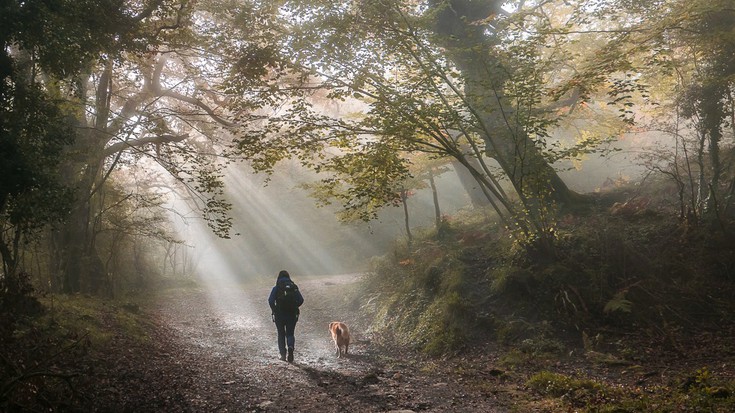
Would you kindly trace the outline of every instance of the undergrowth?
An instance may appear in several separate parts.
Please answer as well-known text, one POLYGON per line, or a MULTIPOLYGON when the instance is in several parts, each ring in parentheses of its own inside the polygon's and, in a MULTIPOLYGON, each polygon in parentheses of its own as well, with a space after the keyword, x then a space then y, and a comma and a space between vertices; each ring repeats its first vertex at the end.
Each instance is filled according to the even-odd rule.
POLYGON ((480 343, 494 346, 498 352, 494 364, 502 377, 514 377, 542 399, 524 398, 519 411, 641 412, 735 412, 735 375, 732 371, 732 338, 735 328, 731 315, 735 309, 735 227, 724 221, 720 227, 693 227, 679 221, 673 211, 652 207, 627 214, 615 214, 610 203, 600 197, 587 208, 559 218, 552 253, 542 259, 513 240, 508 231, 487 221, 483 212, 469 213, 446 222, 441 234, 428 231, 389 255, 376 260, 372 271, 361 287, 362 312, 370 317, 376 336, 392 343, 412 347, 432 356, 456 356, 462 361, 480 343), (588 377, 583 372, 595 370, 596 377, 588 377))
POLYGON ((665 348, 676 350, 676 335, 688 331, 715 329, 730 324, 730 314, 735 308, 731 295, 735 288, 735 243, 720 231, 702 228, 686 228, 664 211, 652 210, 629 216, 612 215, 603 201, 581 213, 561 217, 556 228, 553 255, 541 260, 513 240, 505 229, 486 221, 484 212, 464 212, 462 216, 446 222, 441 234, 429 231, 417 237, 411 245, 398 248, 392 255, 376 260, 372 272, 363 285, 364 312, 373 315, 375 330, 393 336, 404 345, 409 345, 435 355, 457 352, 478 334, 508 345, 548 334, 548 330, 540 332, 539 323, 552 323, 557 331, 572 333, 580 346, 583 335, 604 327, 623 331, 634 330, 660 342, 665 348))
POLYGON ((40 300, 46 309, 43 315, 33 320, 32 328, 41 329, 47 328, 62 336, 78 334, 85 335, 92 344, 101 347, 108 343, 114 334, 122 334, 134 340, 144 342, 148 340, 147 333, 147 323, 141 315, 140 306, 132 301, 114 301, 78 295, 54 295, 45 297, 40 300))
POLYGON ((85 380, 89 369, 96 366, 79 362, 85 360, 95 360, 111 348, 112 341, 120 337, 131 342, 144 344, 148 342, 149 322, 136 303, 81 296, 51 295, 37 299, 38 305, 34 312, 17 312, 13 314, 12 322, 4 324, 4 329, 9 333, 0 338, 0 355, 2 378, 0 382, 0 411, 35 411, 60 409, 74 410, 85 396, 77 391, 80 380, 85 380))
POLYGON ((363 284, 363 312, 372 314, 373 329, 404 345, 420 349, 434 355, 449 353, 461 349, 477 329, 493 329, 494 320, 490 313, 477 311, 482 302, 488 298, 490 284, 483 274, 473 270, 486 267, 494 258, 490 255, 469 253, 465 246, 456 243, 457 232, 446 228, 439 240, 431 234, 426 236, 410 250, 397 251, 395 256, 378 260, 374 264, 374 270, 363 284))
POLYGON ((685 376, 672 379, 668 385, 662 386, 627 388, 616 387, 585 377, 576 377, 564 374, 542 371, 531 376, 526 383, 529 389, 547 400, 546 405, 554 405, 559 410, 572 410, 593 413, 625 413, 648 412, 653 413, 676 412, 735 412, 735 398, 732 393, 735 389, 735 381, 717 379, 705 368, 696 370, 685 376))

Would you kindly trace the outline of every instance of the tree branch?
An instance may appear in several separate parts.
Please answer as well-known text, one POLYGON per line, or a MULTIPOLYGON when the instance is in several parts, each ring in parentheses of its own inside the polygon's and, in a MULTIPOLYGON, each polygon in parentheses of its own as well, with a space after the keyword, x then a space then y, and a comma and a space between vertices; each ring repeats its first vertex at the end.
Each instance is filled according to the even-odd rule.
POLYGON ((205 103, 198 99, 180 94, 171 90, 160 91, 160 96, 170 97, 190 104, 195 106, 201 109, 214 120, 218 123, 224 126, 229 127, 235 127, 237 124, 226 120, 215 113, 216 112, 205 103))
POLYGON ((154 11, 163 3, 163 0, 154 0, 149 3, 147 7, 146 7, 137 15, 133 17, 133 21, 139 22, 151 16, 154 11))
POLYGON ((105 148, 104 155, 105 157, 110 156, 129 148, 135 148, 150 144, 154 144, 158 145, 163 144, 182 141, 188 138, 190 134, 184 134, 182 135, 167 135, 151 136, 130 141, 124 141, 116 143, 105 148))

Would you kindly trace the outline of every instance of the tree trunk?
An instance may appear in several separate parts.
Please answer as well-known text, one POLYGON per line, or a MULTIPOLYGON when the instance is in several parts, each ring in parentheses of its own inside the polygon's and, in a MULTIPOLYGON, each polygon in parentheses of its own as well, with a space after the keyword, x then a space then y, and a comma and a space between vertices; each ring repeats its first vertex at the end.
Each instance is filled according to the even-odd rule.
POLYGON ((435 226, 438 232, 440 232, 442 228, 441 211, 439 204, 437 187, 434 178, 433 172, 429 169, 429 180, 430 186, 432 193, 432 197, 434 206, 435 218, 435 226))
POLYGON ((404 223, 406 231, 407 237, 407 244, 410 250, 411 244, 412 246, 413 239, 410 227, 408 207, 407 204, 408 193, 405 189, 400 192, 401 201, 403 206, 404 214, 404 223))
POLYGON ((712 219, 716 217, 718 213, 716 204, 722 171, 722 167, 720 159, 720 142, 722 138, 722 131, 721 126, 726 117, 721 101, 727 96, 728 91, 716 84, 705 86, 702 98, 702 120, 704 131, 708 137, 708 152, 710 164, 709 167, 711 173, 707 188, 707 196, 704 203, 704 209, 705 215, 712 219))
MULTIPOLYGON (((470 199, 472 205, 476 208, 484 207, 490 205, 490 202, 482 191, 477 181, 470 171, 457 161, 453 161, 452 164, 454 169, 461 184, 467 193, 470 199)), ((481 167, 475 159, 474 161, 468 157, 468 161, 472 164, 476 170, 481 170, 481 167)))
MULTIPOLYGON (((107 130, 107 123, 109 116, 109 83, 113 68, 109 63, 100 78, 100 83, 97 89, 95 110, 96 116, 94 125, 90 126, 83 112, 78 114, 78 123, 81 131, 74 143, 68 150, 68 154, 72 161, 68 163, 61 176, 68 186, 74 188, 75 194, 74 204, 69 218, 65 224, 54 233, 54 246, 59 249, 55 255, 58 260, 55 264, 55 269, 59 272, 62 282, 62 291, 66 293, 91 292, 97 289, 97 280, 104 278, 104 274, 100 274, 99 257, 94 249, 90 223, 93 205, 92 200, 104 163, 104 149, 111 135, 107 130)), ((86 78, 79 81, 80 100, 86 96, 86 78)))
POLYGON ((515 123, 512 108, 502 91, 509 76, 498 59, 488 53, 499 42, 487 33, 488 27, 482 21, 494 14, 502 14, 502 1, 488 0, 482 1, 460 0, 441 1, 434 0, 433 5, 436 16, 433 29, 441 46, 445 48, 449 57, 461 72, 465 85, 464 95, 478 126, 477 131, 484 140, 487 155, 498 162, 523 202, 527 203, 527 196, 537 201, 549 197, 562 205, 573 201, 573 194, 556 172, 546 161, 539 150, 520 125, 515 123))
POLYGON ((55 244, 60 250, 58 256, 60 262, 56 265, 62 276, 62 288, 65 293, 92 292, 93 279, 99 279, 102 275, 97 273, 99 269, 99 265, 92 265, 99 257, 94 249, 90 225, 90 218, 93 214, 90 199, 93 194, 95 178, 99 175, 101 160, 93 158, 95 152, 99 153, 103 148, 96 147, 90 143, 87 147, 90 159, 81 181, 76 184, 74 206, 66 223, 55 234, 56 240, 55 244))

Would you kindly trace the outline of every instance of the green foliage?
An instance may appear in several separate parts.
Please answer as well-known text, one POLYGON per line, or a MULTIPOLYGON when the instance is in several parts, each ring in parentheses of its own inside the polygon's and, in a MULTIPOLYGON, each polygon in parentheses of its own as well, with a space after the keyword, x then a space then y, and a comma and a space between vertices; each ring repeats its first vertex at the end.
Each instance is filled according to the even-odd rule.
POLYGON ((64 146, 73 141, 74 133, 65 113, 50 99, 44 94, 39 84, 5 83, 4 87, 0 88, 0 163, 0 172, 4 178, 0 186, 0 211, 5 212, 10 220, 22 221, 23 208, 13 208, 14 213, 10 213, 6 202, 24 196, 28 198, 29 215, 37 214, 40 222, 49 217, 47 213, 42 213, 39 204, 34 208, 34 199, 43 200, 43 196, 53 196, 61 191, 56 178, 58 165, 61 160, 61 152, 64 146), (34 194, 37 192, 46 192, 46 194, 34 194))
MULTIPOLYGON (((152 2, 140 7, 121 0, 86 1, 44 0, 4 3, 0 15, 2 47, 0 51, 0 174, 5 177, 0 184, 0 251, 3 262, 2 276, 16 277, 22 249, 35 239, 36 231, 49 224, 56 224, 66 219, 69 211, 83 211, 93 192, 71 194, 88 175, 94 176, 104 162, 99 156, 111 134, 87 140, 94 133, 93 122, 85 125, 85 115, 93 112, 98 126, 111 124, 104 118, 110 111, 111 98, 108 93, 98 97, 95 108, 86 110, 81 103, 94 102, 84 94, 97 81, 106 87, 107 72, 91 81, 83 77, 91 72, 102 55, 111 60, 124 54, 133 61, 140 53, 156 47, 150 32, 160 33, 162 10, 173 6, 166 2, 152 2), (77 163, 85 156, 98 157, 85 165, 77 163), (154 23, 150 31, 144 34, 143 25, 154 23), (80 148, 71 148, 76 142, 80 148)), ((84 243, 87 236, 70 236, 72 242, 84 243)), ((80 262, 81 256, 67 261, 80 262)), ((112 70, 113 64, 103 68, 112 70)), ((54 256, 64 255, 58 251, 54 256)))
POLYGON ((290 156, 325 174, 321 184, 313 187, 322 204, 336 198, 345 208, 345 218, 373 218, 378 207, 396 204, 401 181, 408 177, 405 158, 413 159, 418 152, 453 159, 470 170, 477 183, 490 198, 501 219, 529 235, 552 232, 556 209, 547 207, 552 199, 565 198, 568 191, 549 164, 562 159, 575 159, 595 151, 609 136, 588 131, 569 148, 555 143, 552 134, 565 112, 549 109, 547 79, 565 73, 558 67, 567 63, 560 47, 548 53, 544 49, 564 42, 538 29, 549 27, 543 13, 520 11, 507 19, 498 2, 458 2, 458 7, 475 10, 460 19, 439 2, 417 8, 401 2, 327 2, 316 0, 283 3, 279 18, 270 23, 287 27, 269 40, 280 56, 264 58, 268 65, 278 62, 255 93, 233 78, 231 91, 243 92, 242 106, 263 108, 265 104, 277 109, 270 115, 242 116, 248 127, 237 134, 235 152, 252 161, 257 170, 270 171, 280 160, 290 156), (493 169, 483 163, 488 156, 498 161, 500 167, 493 169), (499 181, 507 178, 512 184, 510 197, 499 181), (521 207, 512 204, 516 194, 521 207))
MULTIPOLYGON (((732 307, 730 286, 726 269, 731 267, 732 245, 706 236, 706 231, 682 230, 664 212, 627 216, 613 215, 609 206, 617 199, 615 194, 606 194, 597 207, 574 217, 567 217, 558 227, 553 259, 538 260, 527 248, 514 248, 518 243, 509 237, 500 237, 503 231, 495 226, 485 226, 470 215, 451 220, 451 231, 439 241, 431 234, 419 234, 411 249, 402 249, 390 257, 384 257, 366 282, 376 284, 365 288, 375 292, 371 297, 371 311, 381 314, 375 329, 398 328, 406 342, 433 354, 454 352, 477 335, 516 347, 521 360, 563 353, 568 343, 556 334, 557 328, 593 332, 602 325, 624 329, 635 328, 667 347, 677 347, 677 335, 689 328, 709 328, 727 320, 732 307), (478 231, 488 231, 484 236, 478 236, 478 231)), ((596 348, 605 364, 624 362, 621 358, 608 354, 608 349, 596 348)), ((630 350, 622 359, 630 360, 630 350)))
POLYGON ((704 367, 695 371, 694 375, 686 379, 684 384, 685 394, 683 397, 691 400, 691 404, 699 409, 709 409, 713 411, 726 411, 726 409, 735 407, 735 385, 732 381, 728 382, 724 382, 713 375, 708 368, 704 367))
POLYGON ((120 0, 35 0, 20 2, 9 2, 4 6, 0 21, 3 32, 2 38, 5 43, 2 53, 7 53, 6 46, 13 44, 35 56, 37 64, 47 73, 61 79, 73 76, 96 60, 101 52, 115 53, 124 49, 143 48, 146 41, 136 37, 135 27, 140 24, 138 16, 132 15, 125 9, 126 3, 120 0))
POLYGON ((713 412, 722 413, 729 412, 735 405, 733 390, 735 383, 716 378, 705 367, 684 378, 683 383, 675 382, 665 386, 652 386, 645 388, 637 388, 627 391, 603 385, 597 381, 581 377, 571 377, 567 375, 545 371, 534 374, 525 384, 534 391, 547 397, 556 398, 569 408, 579 409, 584 412, 626 413, 643 412, 661 413, 679 411, 713 412))
POLYGON ((343 211, 340 215, 345 220, 360 219, 366 221, 376 218, 380 207, 387 205, 397 206, 400 202, 400 184, 408 175, 407 162, 399 156, 389 143, 383 142, 371 142, 364 145, 360 151, 348 153, 336 156, 327 164, 320 167, 320 171, 327 172, 331 178, 325 178, 319 183, 315 184, 318 200, 323 204, 329 204, 333 198, 342 203, 343 211))
POLYGON ((625 298, 626 291, 622 291, 617 293, 616 293, 614 297, 609 301, 605 305, 603 309, 604 313, 612 313, 618 311, 626 313, 630 313, 632 311, 633 303, 625 298))
POLYGON ((584 405, 590 399, 598 397, 606 391, 601 384, 591 380, 574 378, 561 374, 543 371, 533 375, 525 384, 532 389, 544 395, 555 397, 560 397, 564 396, 570 400, 572 404, 580 404, 584 405))
MULTIPOLYGON (((362 312, 366 314, 373 314, 373 329, 380 334, 389 334, 388 340, 398 340, 401 344, 417 348, 421 348, 425 346, 434 330, 434 325, 440 322, 434 317, 443 316, 434 309, 433 313, 428 313, 428 307, 431 303, 431 295, 427 293, 432 287, 422 287, 414 278, 413 272, 402 267, 390 265, 386 262, 379 263, 375 273, 365 279, 363 286, 365 296, 369 297, 361 307, 362 312)), ((430 273, 428 279, 432 278, 430 273)))
POLYGON ((652 149, 650 168, 663 172, 675 180, 680 187, 680 219, 713 222, 717 220, 717 201, 729 196, 724 193, 723 177, 732 175, 732 170, 720 160, 734 109, 731 97, 735 64, 730 57, 735 53, 732 27, 735 22, 735 14, 729 0, 695 0, 643 1, 636 3, 626 0, 599 0, 592 3, 580 2, 569 27, 579 24, 583 27, 605 27, 607 34, 602 36, 594 31, 579 30, 586 37, 597 38, 596 52, 587 56, 581 69, 562 90, 579 89, 588 99, 590 90, 602 88, 607 91, 607 101, 619 110, 620 116, 627 124, 663 132, 676 145, 676 153, 672 156, 659 154, 660 148, 652 149))
POLYGON ((165 213, 163 205, 167 201, 165 196, 147 190, 148 185, 155 185, 155 176, 137 180, 139 192, 131 193, 123 174, 113 174, 99 190, 101 208, 104 212, 95 222, 95 250, 104 264, 104 280, 98 280, 98 293, 111 297, 118 297, 132 291, 138 292, 154 286, 165 274, 168 265, 165 250, 183 244, 173 234, 169 224, 169 218, 165 213))
POLYGON ((452 352, 465 346, 471 334, 471 329, 467 322, 473 318, 473 309, 459 293, 455 291, 433 302, 421 316, 418 321, 417 329, 425 341, 422 348, 426 353, 436 356, 452 352))
POLYGON ((40 85, 13 81, 5 78, 0 87, 0 174, 3 178, 0 182, 0 255, 3 263, 2 272, 7 277, 15 277, 20 244, 19 240, 28 241, 35 232, 47 224, 57 222, 64 218, 70 208, 71 194, 59 181, 58 165, 61 161, 63 147, 73 140, 74 133, 65 113, 50 99, 45 95, 40 85))
POLYGON ((520 296, 528 293, 529 284, 528 284, 532 277, 531 272, 526 269, 512 266, 504 266, 493 270, 489 277, 492 279, 490 289, 493 294, 498 295, 507 294, 520 296))

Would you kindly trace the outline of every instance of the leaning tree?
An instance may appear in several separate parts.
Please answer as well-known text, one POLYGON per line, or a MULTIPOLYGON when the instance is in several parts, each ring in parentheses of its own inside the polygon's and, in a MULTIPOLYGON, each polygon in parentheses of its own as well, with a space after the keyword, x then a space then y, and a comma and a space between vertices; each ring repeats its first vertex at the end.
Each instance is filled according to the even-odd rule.
POLYGON ((558 108, 574 103, 579 93, 551 93, 562 61, 558 53, 564 42, 551 43, 551 34, 542 30, 550 24, 545 2, 517 2, 515 11, 506 11, 501 1, 425 1, 327 2, 316 0, 284 3, 278 11, 282 28, 272 42, 280 60, 255 99, 278 109, 268 112, 264 106, 239 119, 251 126, 238 136, 241 153, 266 171, 284 156, 299 156, 305 164, 329 173, 323 182, 322 193, 329 193, 364 218, 371 218, 380 205, 400 203, 400 184, 408 174, 406 153, 420 151, 439 157, 449 157, 468 172, 502 220, 523 235, 548 234, 554 209, 577 200, 553 167, 553 163, 593 149, 600 139, 588 139, 563 150, 552 144, 551 132, 563 115, 558 108), (316 104, 325 98, 337 103, 337 109, 316 104))

